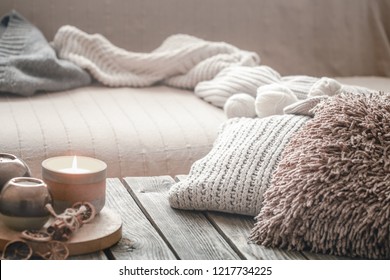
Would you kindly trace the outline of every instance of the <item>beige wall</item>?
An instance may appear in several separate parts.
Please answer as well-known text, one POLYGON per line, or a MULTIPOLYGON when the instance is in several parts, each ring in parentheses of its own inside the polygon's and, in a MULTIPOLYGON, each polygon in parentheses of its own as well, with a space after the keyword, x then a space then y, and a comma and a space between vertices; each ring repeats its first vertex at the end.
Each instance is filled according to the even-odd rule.
POLYGON ((49 42, 59 27, 66 24, 73 25, 89 33, 101 33, 116 45, 131 51, 151 51, 161 43, 167 36, 177 33, 184 33, 215 41, 226 41, 240 48, 259 52, 263 64, 270 65, 283 74, 303 74, 319 76, 382 75, 390 76, 390 49, 389 44, 390 28, 389 20, 385 19, 385 13, 390 10, 390 1, 382 0, 53 0, 0 0, 0 13, 4 14, 14 8, 42 30, 49 42))

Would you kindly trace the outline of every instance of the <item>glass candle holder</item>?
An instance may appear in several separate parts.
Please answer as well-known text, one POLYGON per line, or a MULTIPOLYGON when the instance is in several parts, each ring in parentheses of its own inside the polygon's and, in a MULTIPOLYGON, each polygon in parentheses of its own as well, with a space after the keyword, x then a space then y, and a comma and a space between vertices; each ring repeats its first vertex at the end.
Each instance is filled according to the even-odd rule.
POLYGON ((46 184, 40 179, 28 177, 17 177, 8 181, 4 186, 0 194, 0 216, 5 225, 15 230, 35 229, 39 229, 46 223, 50 216, 50 214, 46 208, 46 204, 52 203, 52 199, 50 195, 46 184))
POLYGON ((53 208, 58 213, 62 213, 66 208, 70 208, 75 202, 91 202, 94 206, 98 214, 105 205, 106 179, 106 173, 107 165, 103 161, 93 158, 81 156, 60 156, 47 159, 42 162, 42 178, 46 183, 53 199, 53 208))

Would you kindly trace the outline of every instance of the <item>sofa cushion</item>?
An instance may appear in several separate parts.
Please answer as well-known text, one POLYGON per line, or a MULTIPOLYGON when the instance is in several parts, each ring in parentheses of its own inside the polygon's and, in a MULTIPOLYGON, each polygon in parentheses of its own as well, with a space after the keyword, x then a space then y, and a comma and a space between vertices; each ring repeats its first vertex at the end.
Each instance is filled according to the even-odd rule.
POLYGON ((183 180, 172 186, 169 193, 169 201, 171 206, 175 208, 193 210, 210 210, 255 216, 261 210, 263 194, 270 184, 273 172, 278 164, 280 155, 291 137, 309 118, 302 116, 282 115, 265 118, 234 118, 229 120, 224 124, 212 149, 205 157, 194 163, 188 176, 183 180))
POLYGON ((315 117, 306 124, 292 139, 285 150, 280 163, 274 175, 272 183, 264 196, 264 206, 256 218, 257 222, 251 237, 256 243, 267 246, 301 250, 307 250, 319 253, 378 259, 390 259, 390 189, 389 185, 390 163, 389 153, 390 141, 390 94, 375 94, 359 95, 346 93, 329 98, 315 108, 315 117))

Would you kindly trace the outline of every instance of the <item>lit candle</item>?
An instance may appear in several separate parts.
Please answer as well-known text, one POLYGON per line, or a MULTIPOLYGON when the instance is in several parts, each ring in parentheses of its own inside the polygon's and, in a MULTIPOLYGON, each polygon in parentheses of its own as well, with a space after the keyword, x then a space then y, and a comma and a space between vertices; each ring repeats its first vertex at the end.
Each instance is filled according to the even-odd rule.
POLYGON ((107 166, 103 161, 93 158, 81 156, 60 156, 47 159, 42 162, 42 177, 48 187, 53 199, 53 206, 56 212, 61 213, 67 208, 71 207, 75 202, 90 202, 95 206, 97 213, 104 207, 105 201, 106 179, 106 170, 107 166))

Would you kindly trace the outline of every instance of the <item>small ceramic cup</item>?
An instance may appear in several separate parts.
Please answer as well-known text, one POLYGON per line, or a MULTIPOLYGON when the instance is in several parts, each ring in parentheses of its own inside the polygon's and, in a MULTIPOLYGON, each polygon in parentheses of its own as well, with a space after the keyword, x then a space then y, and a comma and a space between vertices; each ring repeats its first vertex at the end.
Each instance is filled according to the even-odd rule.
POLYGON ((12 229, 19 231, 27 229, 40 229, 48 221, 50 214, 46 208, 46 204, 52 203, 52 199, 46 184, 40 179, 28 177, 17 177, 8 181, 4 186, 0 194, 0 215, 1 219, 5 225, 12 229))
POLYGON ((14 155, 6 153, 0 153, 0 192, 3 187, 5 183, 6 183, 11 179, 15 177, 31 177, 31 173, 29 168, 25 162, 21 159, 17 157, 14 155))

